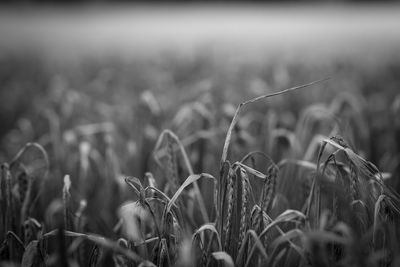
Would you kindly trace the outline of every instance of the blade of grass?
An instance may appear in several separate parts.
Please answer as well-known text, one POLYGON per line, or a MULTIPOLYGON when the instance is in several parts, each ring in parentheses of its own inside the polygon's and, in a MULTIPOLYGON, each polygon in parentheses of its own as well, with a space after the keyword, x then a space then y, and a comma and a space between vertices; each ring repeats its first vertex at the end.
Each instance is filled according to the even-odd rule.
POLYGON ((214 252, 212 253, 213 257, 217 260, 222 261, 224 262, 224 266, 229 267, 233 267, 235 266, 232 258, 230 255, 223 251, 217 251, 219 252, 214 252))
MULTIPOLYGON (((86 239, 102 247, 106 248, 124 255, 130 259, 138 263, 139 263, 144 260, 139 256, 139 255, 128 249, 123 248, 116 242, 106 238, 105 237, 94 234, 88 234, 78 233, 70 231, 64 231, 64 235, 69 237, 82 238, 86 239)), ((53 230, 43 235, 43 237, 57 236, 59 232, 59 230, 53 230)))
MULTIPOLYGON (((183 145, 178 137, 175 133, 168 129, 165 129, 160 135, 159 139, 157 141, 154 151, 157 151, 161 145, 165 135, 166 136, 167 135, 173 139, 178 146, 179 149, 185 164, 187 170, 190 176, 194 174, 194 172, 188 157, 183 145)), ((200 210, 205 222, 210 222, 209 217, 206 209, 205 204, 198 185, 196 181, 193 184, 200 210)))
POLYGON ((167 211, 169 212, 171 208, 174 204, 177 199, 186 187, 193 183, 193 184, 198 180, 201 178, 210 178, 214 180, 215 182, 215 178, 212 175, 204 173, 197 175, 196 174, 192 175, 190 175, 178 189, 174 195, 169 202, 167 206, 167 211))
POLYGON ((302 85, 286 89, 281 91, 266 95, 263 95, 246 101, 239 104, 236 110, 233 118, 227 132, 223 148, 221 159, 221 164, 226 161, 230 142, 232 133, 234 128, 238 121, 241 112, 243 107, 249 104, 271 97, 283 94, 300 89, 312 86, 313 85, 329 80, 331 78, 324 78, 326 79, 322 79, 318 80, 302 85))

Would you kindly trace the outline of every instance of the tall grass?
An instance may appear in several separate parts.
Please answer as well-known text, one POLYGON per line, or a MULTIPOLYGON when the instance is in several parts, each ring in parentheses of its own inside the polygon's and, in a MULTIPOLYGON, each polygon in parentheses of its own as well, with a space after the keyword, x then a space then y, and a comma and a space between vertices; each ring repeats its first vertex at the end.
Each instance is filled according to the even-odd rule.
MULTIPOLYGON (((397 266, 400 260, 399 243, 400 196, 391 185, 391 174, 382 172, 366 158, 369 148, 358 153, 355 148, 369 142, 368 125, 357 99, 340 96, 329 105, 314 105, 304 110, 291 129, 280 129, 271 109, 266 116, 258 108, 280 97, 283 102, 293 94, 307 93, 306 87, 320 87, 323 80, 253 98, 239 104, 236 110, 230 106, 215 107, 210 100, 207 90, 203 96, 179 110, 172 121, 176 131, 163 130, 163 115, 157 99, 147 90, 140 99, 135 115, 140 117, 132 123, 144 130, 140 142, 134 140, 134 134, 117 123, 84 124, 63 130, 65 120, 75 118, 74 110, 64 103, 63 118, 49 108, 45 114, 49 132, 36 143, 28 143, 1 166, 0 186, 1 230, 0 263, 10 266, 256 266, 397 266), (141 168, 141 177, 130 176, 130 170, 141 168), (126 158, 120 158, 119 148, 126 153, 126 158)), ((70 96, 71 105, 82 103, 70 96)), ((102 115, 112 117, 104 107, 102 115)))

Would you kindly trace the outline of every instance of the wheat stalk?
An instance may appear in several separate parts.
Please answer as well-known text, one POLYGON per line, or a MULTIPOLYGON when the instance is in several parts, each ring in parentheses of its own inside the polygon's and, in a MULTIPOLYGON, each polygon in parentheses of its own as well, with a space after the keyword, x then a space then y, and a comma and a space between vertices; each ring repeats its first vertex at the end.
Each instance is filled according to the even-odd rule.
POLYGON ((246 172, 244 169, 240 168, 240 172, 242 187, 242 203, 240 215, 239 239, 238 247, 240 247, 243 239, 244 239, 246 233, 248 228, 248 212, 250 189, 249 180, 246 172))
POLYGON ((276 165, 273 165, 268 168, 267 173, 267 177, 265 180, 262 192, 261 202, 260 205, 262 209, 265 213, 269 214, 272 207, 273 201, 275 197, 276 189, 276 181, 278 173, 278 169, 276 165))
POLYGON ((227 189, 226 187, 227 193, 226 198, 225 200, 228 206, 227 207, 226 215, 224 219, 225 223, 224 228, 223 226, 224 236, 224 247, 226 251, 229 246, 231 231, 231 227, 233 218, 233 211, 235 198, 234 193, 234 188, 236 181, 236 177, 234 172, 230 172, 227 178, 227 189))

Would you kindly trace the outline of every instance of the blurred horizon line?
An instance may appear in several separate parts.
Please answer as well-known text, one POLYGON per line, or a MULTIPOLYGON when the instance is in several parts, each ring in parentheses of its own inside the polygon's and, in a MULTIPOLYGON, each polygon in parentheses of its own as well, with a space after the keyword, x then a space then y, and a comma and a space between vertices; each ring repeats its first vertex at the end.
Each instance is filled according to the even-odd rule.
POLYGON ((307 50, 311 53, 333 51, 341 52, 362 50, 373 53, 400 48, 400 36, 398 32, 400 25, 400 3, 386 3, 382 4, 372 3, 313 4, 309 2, 304 5, 299 4, 275 3, 263 4, 232 4, 228 6, 221 4, 195 4, 191 5, 165 4, 157 6, 153 4, 121 4, 111 7, 107 4, 93 5, 74 5, 64 8, 60 6, 48 5, 36 7, 32 6, 20 9, 10 6, 0 10, 0 54, 8 51, 32 49, 54 54, 95 53, 141 53, 172 49, 178 51, 191 51, 204 47, 218 47, 222 50, 261 50, 301 52, 307 50))

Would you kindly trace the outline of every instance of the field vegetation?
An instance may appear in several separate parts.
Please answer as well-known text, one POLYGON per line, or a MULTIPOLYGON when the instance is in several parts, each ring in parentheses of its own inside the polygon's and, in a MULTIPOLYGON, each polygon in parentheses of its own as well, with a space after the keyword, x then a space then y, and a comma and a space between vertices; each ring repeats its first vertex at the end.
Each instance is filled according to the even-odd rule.
POLYGON ((16 55, 0 58, 0 79, 1 115, 0 232, 0 263, 4 266, 329 266, 400 266, 400 92, 400 61, 395 57, 372 63, 359 58, 343 58, 305 61, 274 58, 252 60, 201 53, 187 57, 165 54, 151 60, 138 58, 131 60, 115 57, 70 59, 62 64, 29 55, 16 55))

